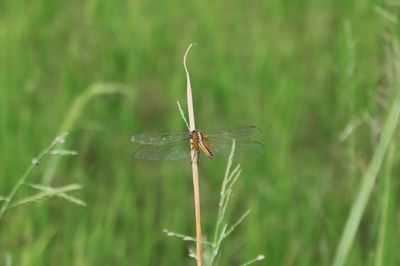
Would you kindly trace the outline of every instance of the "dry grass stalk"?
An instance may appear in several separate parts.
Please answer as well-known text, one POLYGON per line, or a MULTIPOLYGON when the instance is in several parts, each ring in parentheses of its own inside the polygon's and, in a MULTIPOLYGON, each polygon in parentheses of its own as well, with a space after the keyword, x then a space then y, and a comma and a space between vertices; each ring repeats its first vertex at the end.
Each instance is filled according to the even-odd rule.
MULTIPOLYGON (((194 191, 195 217, 196 223, 196 254, 197 266, 202 266, 202 238, 201 223, 200 200, 199 182, 198 169, 198 155, 196 149, 191 149, 192 166, 192 170, 194 191)), ((184 66, 186 74, 187 84, 187 99, 189 122, 189 130, 192 131, 196 129, 195 124, 193 103, 191 86, 189 73, 187 69, 186 62, 187 55, 189 51, 193 44, 190 44, 185 53, 183 61, 184 66)))

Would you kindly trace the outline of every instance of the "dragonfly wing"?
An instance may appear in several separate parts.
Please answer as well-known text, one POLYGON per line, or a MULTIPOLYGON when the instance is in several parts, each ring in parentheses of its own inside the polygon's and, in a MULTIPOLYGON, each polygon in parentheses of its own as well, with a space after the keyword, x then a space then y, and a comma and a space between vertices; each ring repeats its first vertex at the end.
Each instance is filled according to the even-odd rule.
MULTIPOLYGON (((260 155, 264 153, 264 147, 260 142, 254 141, 236 141, 235 144, 235 149, 234 156, 236 157, 240 157, 255 156, 260 155)), ((211 142, 211 146, 210 149, 214 156, 219 157, 229 157, 232 147, 232 141, 219 141, 215 140, 211 142)))
POLYGON ((227 129, 215 130, 209 131, 205 133, 207 137, 211 140, 215 139, 218 140, 228 140, 232 139, 241 140, 249 139, 259 134, 260 134, 261 130, 258 128, 254 126, 247 126, 249 127, 245 127, 234 129, 227 129))
POLYGON ((182 142, 159 146, 145 146, 138 149, 135 154, 136 159, 159 160, 178 160, 190 157, 190 145, 189 141, 180 141, 182 142))
POLYGON ((187 140, 191 139, 190 138, 190 133, 188 132, 174 132, 172 133, 146 133, 134 134, 131 138, 132 141, 135 142, 142 144, 151 145, 164 145, 172 143, 187 140))

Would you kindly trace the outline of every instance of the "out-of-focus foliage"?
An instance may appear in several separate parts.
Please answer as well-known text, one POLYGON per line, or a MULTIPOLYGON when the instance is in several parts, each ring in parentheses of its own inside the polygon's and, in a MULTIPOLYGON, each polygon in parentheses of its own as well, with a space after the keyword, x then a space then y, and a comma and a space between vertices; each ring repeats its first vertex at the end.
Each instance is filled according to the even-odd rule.
MULTIPOLYGON (((354 197, 376 146, 377 139, 394 95, 387 69, 391 59, 387 52, 389 35, 398 36, 397 17, 400 7, 392 4, 376 5, 375 1, 174 1, 23 1, 1 0, 0 5, 0 196, 6 196, 32 158, 56 136, 74 101, 94 84, 120 84, 127 93, 98 97, 88 102, 71 128, 66 149, 77 150, 80 155, 61 160, 50 182, 54 188, 77 182, 85 187, 77 195, 88 204, 84 209, 57 199, 8 211, 0 222, 0 264, 10 257, 14 265, 190 265, 186 243, 166 237, 163 228, 194 235, 194 215, 189 161, 167 162, 134 161, 133 153, 137 146, 129 141, 133 132, 165 132, 186 130, 176 106, 176 99, 184 104, 186 97, 182 57, 189 43, 197 43, 190 53, 189 62, 194 97, 196 124, 201 129, 227 128, 255 125, 263 130, 260 140, 267 148, 263 157, 237 160, 242 165, 242 175, 231 203, 234 207, 229 214, 235 221, 248 207, 253 211, 222 246, 220 265, 235 265, 260 253, 265 254, 268 265, 330 265, 354 197), (346 140, 340 141, 340 135, 350 125, 356 125, 346 140)), ((348 265, 365 265, 374 260, 379 225, 381 192, 378 180, 348 260, 348 265)), ((226 162, 220 159, 212 160, 203 157, 200 161, 203 231, 210 238, 218 209, 219 190, 226 162)), ((398 180, 392 178, 383 255, 384 265, 399 265, 400 257, 396 241, 400 238, 398 215, 398 180)), ((41 183, 46 167, 46 160, 31 176, 32 183, 41 183)), ((397 176, 398 152, 394 150, 392 176, 397 176)), ((28 191, 20 191, 20 199, 27 195, 28 191)))

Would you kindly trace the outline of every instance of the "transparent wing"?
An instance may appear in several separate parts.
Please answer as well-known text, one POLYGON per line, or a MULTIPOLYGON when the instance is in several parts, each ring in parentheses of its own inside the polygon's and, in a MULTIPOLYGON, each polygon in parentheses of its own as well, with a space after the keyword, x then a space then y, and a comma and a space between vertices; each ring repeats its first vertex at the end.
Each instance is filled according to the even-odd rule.
POLYGON ((241 140, 249 139, 259 134, 260 134, 261 130, 258 128, 254 126, 247 126, 249 127, 245 127, 234 129, 226 129, 216 130, 206 131, 205 133, 209 140, 230 140, 232 139, 241 140))
POLYGON ((174 132, 170 133, 145 133, 135 134, 131 137, 131 141, 143 144, 152 145, 166 145, 172 143, 187 140, 191 139, 190 138, 190 133, 188 132, 174 132))
MULTIPOLYGON (((256 156, 260 155, 264 153, 264 147, 260 142, 254 141, 236 141, 235 144, 235 148, 234 157, 239 157, 256 156)), ((219 157, 229 157, 232 147, 232 141, 219 141, 213 140, 215 141, 210 142, 210 149, 214 156, 219 157)))
POLYGON ((190 141, 181 141, 181 142, 160 146, 145 146, 138 149, 135 154, 135 159, 158 160, 178 160, 190 157, 190 141))

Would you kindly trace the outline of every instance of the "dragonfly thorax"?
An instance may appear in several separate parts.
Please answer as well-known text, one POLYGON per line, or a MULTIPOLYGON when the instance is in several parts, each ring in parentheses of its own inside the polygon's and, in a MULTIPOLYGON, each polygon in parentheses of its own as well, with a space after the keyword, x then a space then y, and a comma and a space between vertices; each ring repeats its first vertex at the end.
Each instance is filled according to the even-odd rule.
POLYGON ((211 145, 207 137, 207 135, 197 130, 193 130, 192 132, 191 130, 191 149, 198 151, 200 148, 209 158, 213 158, 214 156, 210 149, 211 145))

